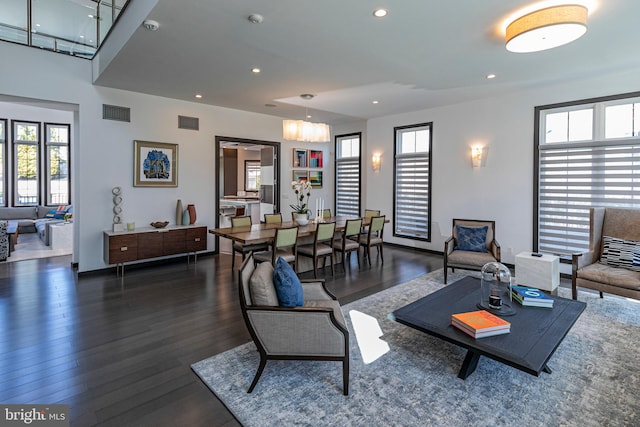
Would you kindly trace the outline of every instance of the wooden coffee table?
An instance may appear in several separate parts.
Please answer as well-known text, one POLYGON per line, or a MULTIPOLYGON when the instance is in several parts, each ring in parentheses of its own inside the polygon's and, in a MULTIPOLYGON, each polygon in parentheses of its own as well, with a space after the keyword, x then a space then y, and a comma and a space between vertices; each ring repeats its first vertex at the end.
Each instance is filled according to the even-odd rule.
POLYGON ((513 301, 512 305, 517 314, 503 318, 511 323, 511 332, 507 334, 475 339, 467 335, 450 324, 450 314, 478 310, 476 305, 480 300, 480 279, 466 277, 393 312, 391 316, 397 322, 465 348, 468 350, 458 375, 460 379, 465 379, 473 373, 481 356, 485 356, 538 377, 542 371, 551 373, 547 363, 587 305, 583 302, 558 297, 554 297, 554 305, 553 309, 534 307, 524 307, 513 301))

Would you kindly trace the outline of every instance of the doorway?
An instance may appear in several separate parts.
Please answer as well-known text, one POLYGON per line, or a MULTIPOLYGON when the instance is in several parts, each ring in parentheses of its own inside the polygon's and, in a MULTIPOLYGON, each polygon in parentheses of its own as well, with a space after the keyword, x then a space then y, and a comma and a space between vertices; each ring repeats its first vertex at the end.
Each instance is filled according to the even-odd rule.
MULTIPOLYGON (((231 217, 237 215, 246 215, 251 217, 254 224, 262 221, 265 213, 280 212, 280 142, 247 139, 231 137, 215 136, 215 150, 216 154, 215 169, 218 179, 215 196, 216 228, 231 226, 231 217)), ((226 239, 221 240, 216 236, 216 247, 219 252, 231 252, 231 243, 226 239)))

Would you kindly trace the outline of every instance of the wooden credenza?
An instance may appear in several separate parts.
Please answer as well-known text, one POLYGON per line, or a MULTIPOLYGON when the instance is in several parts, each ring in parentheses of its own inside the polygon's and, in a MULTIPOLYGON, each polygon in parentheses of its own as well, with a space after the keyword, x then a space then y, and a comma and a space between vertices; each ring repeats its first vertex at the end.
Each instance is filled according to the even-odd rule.
POLYGON ((134 231, 104 231, 104 249, 103 253, 104 261, 108 264, 119 264, 124 265, 124 263, 159 257, 182 254, 196 253, 207 249, 207 227, 195 224, 184 226, 170 226, 160 229, 149 227, 139 228, 134 231))

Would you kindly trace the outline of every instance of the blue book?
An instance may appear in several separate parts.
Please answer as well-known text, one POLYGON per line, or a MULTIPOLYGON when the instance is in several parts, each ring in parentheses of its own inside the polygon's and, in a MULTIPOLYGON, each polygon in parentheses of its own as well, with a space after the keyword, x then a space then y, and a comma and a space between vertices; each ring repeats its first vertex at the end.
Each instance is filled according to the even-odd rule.
POLYGON ((514 298, 523 305, 549 307, 553 307, 553 298, 552 298, 540 290, 539 289, 522 286, 512 286, 512 294, 514 298))

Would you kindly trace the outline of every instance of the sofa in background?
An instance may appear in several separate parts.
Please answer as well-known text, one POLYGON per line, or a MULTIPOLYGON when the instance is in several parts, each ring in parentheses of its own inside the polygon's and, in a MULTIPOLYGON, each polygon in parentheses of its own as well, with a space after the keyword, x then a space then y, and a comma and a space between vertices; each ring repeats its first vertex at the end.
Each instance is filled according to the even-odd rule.
POLYGON ((52 206, 6 207, 0 207, 0 220, 6 220, 10 222, 17 222, 18 226, 18 235, 26 233, 38 233, 39 238, 47 245, 49 245, 50 225, 64 221, 64 214, 72 214, 72 205, 62 207, 52 206))

